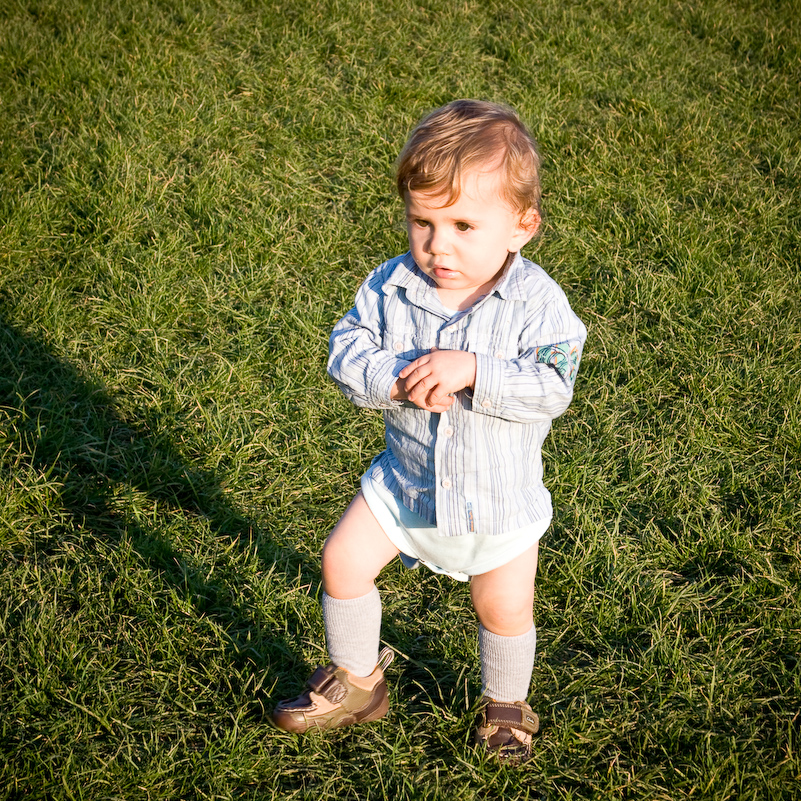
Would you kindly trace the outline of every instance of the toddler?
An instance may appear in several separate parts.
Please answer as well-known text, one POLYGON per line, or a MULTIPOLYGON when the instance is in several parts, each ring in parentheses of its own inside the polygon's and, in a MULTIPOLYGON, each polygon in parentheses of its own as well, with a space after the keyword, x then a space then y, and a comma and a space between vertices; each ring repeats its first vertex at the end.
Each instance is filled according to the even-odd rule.
POLYGON ((477 620, 484 701, 476 743, 514 763, 528 759, 539 719, 527 703, 536 645, 533 605, 539 539, 548 528, 552 514, 550 496, 542 481, 541 447, 553 420, 569 406, 586 331, 557 284, 538 266, 519 255, 522 247, 536 234, 541 223, 539 158, 535 142, 512 109, 485 102, 459 99, 433 112, 414 129, 398 160, 397 187, 405 205, 410 251, 378 266, 359 288, 354 307, 335 327, 330 340, 329 374, 357 406, 383 409, 387 446, 361 478, 361 488, 328 538, 322 552, 323 610, 330 665, 316 669, 302 695, 277 704, 271 719, 279 728, 296 733, 376 720, 389 710, 384 670, 393 657, 389 648, 379 653, 381 602, 374 582, 383 568, 398 555, 409 568, 420 565, 469 583, 477 620))

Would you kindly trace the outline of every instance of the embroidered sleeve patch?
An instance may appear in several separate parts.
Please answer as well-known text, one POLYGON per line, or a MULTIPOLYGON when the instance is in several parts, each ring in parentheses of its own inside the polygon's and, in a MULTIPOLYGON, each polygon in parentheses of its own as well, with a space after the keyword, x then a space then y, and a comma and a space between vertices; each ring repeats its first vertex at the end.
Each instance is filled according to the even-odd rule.
POLYGON ((574 381, 578 366, 579 355, 578 348, 566 342, 536 348, 536 362, 553 366, 561 377, 572 384, 574 381))

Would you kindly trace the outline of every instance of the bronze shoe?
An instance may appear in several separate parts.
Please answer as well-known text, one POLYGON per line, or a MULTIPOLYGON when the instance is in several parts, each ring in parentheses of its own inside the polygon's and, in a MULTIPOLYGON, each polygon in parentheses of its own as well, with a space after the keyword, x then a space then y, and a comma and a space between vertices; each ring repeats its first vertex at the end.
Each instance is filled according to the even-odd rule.
POLYGON ((318 667, 307 683, 307 688, 302 694, 293 699, 279 701, 270 717, 273 724, 284 731, 300 734, 314 728, 325 730, 379 719, 387 714, 389 707, 388 691, 383 672, 394 658, 394 652, 387 647, 380 652, 378 664, 373 672, 367 677, 352 676, 348 671, 333 664, 318 667))

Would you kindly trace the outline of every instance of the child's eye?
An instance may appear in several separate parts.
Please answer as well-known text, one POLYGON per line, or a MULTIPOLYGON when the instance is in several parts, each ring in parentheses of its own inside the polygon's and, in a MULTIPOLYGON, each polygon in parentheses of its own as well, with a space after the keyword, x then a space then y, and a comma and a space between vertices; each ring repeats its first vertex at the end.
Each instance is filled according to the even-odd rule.
POLYGON ((457 222, 456 225, 457 230, 464 232, 472 229, 471 225, 465 222, 457 222))
POLYGON ((413 224, 417 226, 417 227, 424 228, 428 226, 429 225, 427 221, 425 220, 419 219, 415 219, 414 221, 413 219, 413 224))

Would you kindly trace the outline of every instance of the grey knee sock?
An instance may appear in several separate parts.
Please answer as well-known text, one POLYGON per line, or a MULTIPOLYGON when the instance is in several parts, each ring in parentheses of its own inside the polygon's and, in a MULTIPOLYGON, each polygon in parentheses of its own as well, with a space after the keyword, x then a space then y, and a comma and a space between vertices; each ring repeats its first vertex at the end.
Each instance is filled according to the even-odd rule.
POLYGON ((377 666, 382 612, 380 596, 375 585, 370 593, 358 598, 342 600, 334 598, 323 592, 322 603, 327 645, 331 661, 336 665, 345 669, 357 676, 368 676, 377 666))
POLYGON ((528 696, 536 649, 536 629, 533 624, 530 631, 522 635, 509 637, 496 635, 479 625, 479 645, 481 662, 483 694, 497 701, 506 702, 525 701, 528 696))

